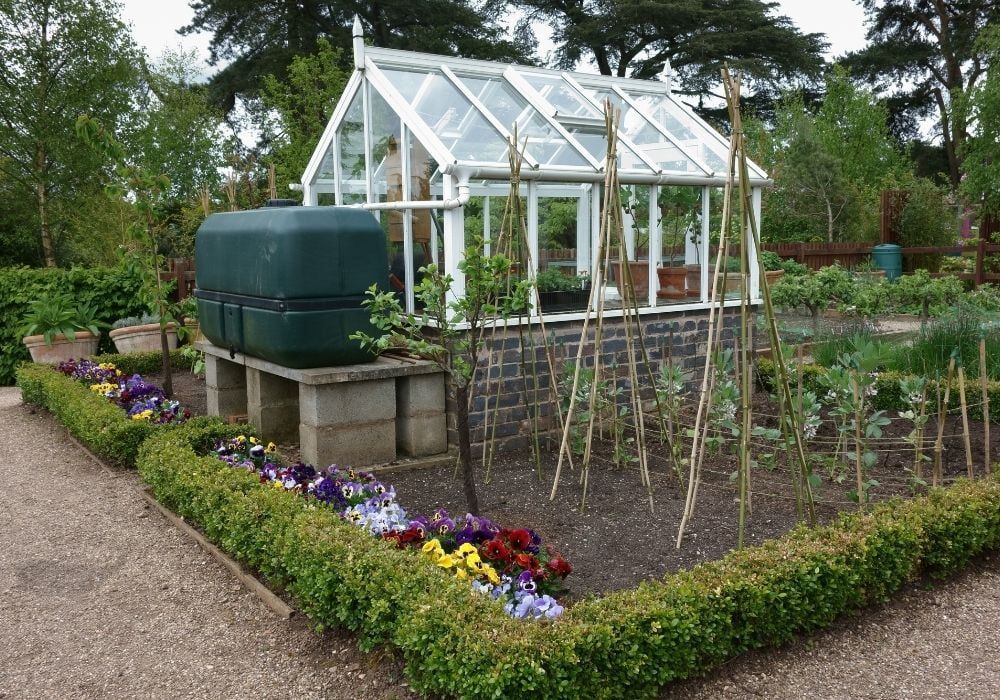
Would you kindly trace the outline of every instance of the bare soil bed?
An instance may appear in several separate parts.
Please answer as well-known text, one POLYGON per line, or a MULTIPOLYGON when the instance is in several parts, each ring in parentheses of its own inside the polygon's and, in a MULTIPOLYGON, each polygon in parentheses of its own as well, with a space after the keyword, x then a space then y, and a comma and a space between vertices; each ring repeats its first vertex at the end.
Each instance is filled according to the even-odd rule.
MULTIPOLYGON (((674 546, 686 496, 668 462, 666 448, 655 439, 650 441, 650 466, 654 509, 651 514, 646 490, 635 467, 615 467, 608 442, 595 445, 585 509, 581 509, 580 464, 571 469, 565 464, 554 501, 549 499, 556 465, 555 449, 543 452, 540 479, 530 453, 502 453, 495 457, 489 481, 482 467, 476 471, 482 513, 504 527, 526 527, 536 530, 547 544, 556 548, 573 564, 574 572, 567 580, 568 600, 634 587, 637 583, 720 558, 736 546, 738 506, 735 483, 730 479, 738 461, 730 450, 706 456, 695 512, 680 550, 674 546)), ((800 522, 788 467, 779 461, 775 470, 755 469, 751 477, 751 509, 746 522, 745 544, 752 545, 783 535, 800 522)), ((430 513, 442 506, 455 516, 466 512, 461 483, 452 467, 391 471, 381 478, 396 488, 398 501, 413 515, 430 513)), ((908 470, 913 464, 913 450, 899 441, 879 450, 879 459, 870 476, 880 483, 870 493, 873 502, 913 494, 908 470)), ((824 482, 815 494, 817 521, 829 522, 839 513, 858 509, 847 496, 855 482, 853 465, 843 461, 832 476, 828 466, 813 466, 824 482)), ((960 417, 949 415, 945 430, 943 472, 946 483, 966 474, 960 417)), ((196 415, 205 413, 204 381, 180 370, 175 375, 175 396, 196 415)), ((969 420, 976 474, 983 474, 982 422, 969 420)), ((893 423, 885 429, 885 437, 901 438, 909 433, 910 427, 890 412, 893 423)), ((835 438, 832 425, 825 420, 812 451, 832 449, 821 441, 835 438)), ((760 393, 754 405, 760 416, 773 412, 773 405, 760 393)), ((992 429, 991 455, 1000 456, 1000 428, 992 429)), ((292 461, 298 457, 297 446, 282 446, 281 452, 292 461)), ((936 423, 933 417, 926 430, 933 440, 936 423)), ((927 463, 924 474, 929 483, 930 467, 927 463)), ((150 381, 160 381, 159 375, 149 375, 150 381)))

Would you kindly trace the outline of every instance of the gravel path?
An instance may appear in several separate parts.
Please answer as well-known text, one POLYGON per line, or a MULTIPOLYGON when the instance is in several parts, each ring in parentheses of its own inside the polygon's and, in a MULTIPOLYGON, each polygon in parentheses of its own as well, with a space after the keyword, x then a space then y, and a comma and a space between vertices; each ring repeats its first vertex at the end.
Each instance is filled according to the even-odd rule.
POLYGON ((148 507, 135 490, 139 483, 135 474, 107 475, 66 438, 65 431, 46 415, 29 413, 15 388, 0 388, 0 442, 4 447, 3 479, 0 483, 0 689, 0 698, 177 698, 306 698, 410 698, 396 663, 379 655, 362 656, 350 636, 316 635, 303 620, 282 621, 257 601, 220 565, 148 507))
MULTIPOLYGON (((107 475, 76 448, 54 421, 21 405, 17 389, 0 388, 0 436, 6 456, 0 499, 0 698, 260 697, 411 698, 394 659, 379 655, 361 655, 351 637, 313 633, 301 618, 284 623, 267 610, 224 569, 148 507, 135 491, 139 481, 134 474, 107 475)), ((661 698, 933 698, 965 700, 1000 697, 1000 554, 979 561, 968 573, 934 589, 913 588, 889 605, 846 620, 823 632, 780 649, 745 655, 704 678, 673 685, 661 698)))

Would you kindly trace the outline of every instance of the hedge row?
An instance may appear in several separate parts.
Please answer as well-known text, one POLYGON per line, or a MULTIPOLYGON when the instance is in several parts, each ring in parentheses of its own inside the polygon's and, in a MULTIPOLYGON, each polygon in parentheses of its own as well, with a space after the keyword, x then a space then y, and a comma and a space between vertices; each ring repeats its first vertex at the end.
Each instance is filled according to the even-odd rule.
MULTIPOLYGON (((894 411, 905 411, 909 407, 899 385, 899 380, 907 378, 906 374, 894 370, 879 372, 874 385, 877 391, 871 402, 875 409, 894 411)), ((979 378, 966 378, 966 394, 969 417, 982 420, 981 386, 979 378)), ((827 369, 817 364, 803 364, 803 386, 805 390, 812 391, 821 396, 825 391, 820 383, 827 369)), ((760 358, 757 362, 758 379, 766 389, 773 390, 775 375, 775 364, 770 358, 760 358)), ((987 386, 992 418, 1000 417, 1000 381, 988 381, 987 386)), ((949 409, 956 410, 960 407, 959 382, 954 378, 949 396, 949 409)), ((933 412, 938 380, 928 377, 927 393, 929 413, 933 412)), ((947 380, 940 380, 942 395, 947 380)))
POLYGON ((921 574, 943 577, 961 568, 975 555, 1000 545, 1000 477, 961 482, 910 501, 887 502, 866 513, 845 515, 828 527, 796 529, 787 536, 630 590, 580 602, 552 623, 533 623, 511 619, 495 604, 478 596, 412 551, 401 551, 341 521, 334 512, 284 491, 261 487, 255 475, 230 468, 212 456, 199 456, 198 434, 184 428, 154 435, 141 447, 137 467, 160 501, 202 530, 212 541, 294 595, 300 607, 319 627, 344 626, 357 633, 365 649, 386 642, 400 651, 413 687, 422 693, 471 698, 506 697, 597 698, 651 697, 667 682, 690 676, 749 649, 782 643, 799 633, 828 624, 844 612, 878 602, 921 574))
MULTIPOLYGON (((172 424, 163 425, 129 419, 123 410, 106 398, 91 391, 86 385, 47 365, 25 364, 18 367, 16 378, 24 401, 47 409, 76 438, 103 460, 123 467, 134 467, 141 444, 154 434, 176 430, 179 426, 172 424)), ((248 426, 227 426, 219 418, 197 417, 185 423, 187 432, 203 431, 207 434, 222 436, 240 432, 248 426)), ((121 368, 123 356, 107 356, 121 368)))
MULTIPOLYGON (((120 354, 110 353, 93 356, 92 360, 99 363, 111 362, 126 375, 136 374, 147 375, 157 374, 162 371, 162 355, 160 351, 120 354)), ((170 351, 170 364, 173 369, 190 371, 194 365, 191 357, 184 355, 182 349, 170 351)))
MULTIPOLYGON (((122 317, 138 315, 147 310, 138 300, 141 283, 138 277, 120 268, 75 268, 71 269, 14 267, 16 268, 0 268, 0 386, 13 383, 17 364, 30 359, 29 353, 23 344, 20 332, 29 304, 45 292, 58 291, 69 293, 77 303, 91 304, 97 309, 98 319, 110 324, 122 317)), ((113 347, 106 334, 102 334, 101 349, 108 352, 113 347)))

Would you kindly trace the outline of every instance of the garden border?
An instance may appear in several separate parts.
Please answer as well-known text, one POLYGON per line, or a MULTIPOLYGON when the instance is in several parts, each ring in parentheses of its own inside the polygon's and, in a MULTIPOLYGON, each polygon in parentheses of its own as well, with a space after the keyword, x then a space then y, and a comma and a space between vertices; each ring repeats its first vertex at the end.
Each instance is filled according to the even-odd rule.
MULTIPOLYGON (((261 487, 255 475, 232 469, 213 456, 198 456, 198 450, 208 450, 214 433, 232 432, 233 426, 191 422, 144 436, 136 464, 160 503, 199 528, 207 538, 271 582, 283 585, 318 627, 339 626, 356 631, 363 649, 387 643, 401 651, 412 686, 420 692, 460 697, 508 697, 531 694, 553 697, 650 697, 670 681, 692 676, 747 650, 784 642, 797 634, 829 624, 844 612, 878 602, 922 574, 942 578, 962 568, 973 556, 1000 546, 1000 475, 955 484, 908 501, 889 501, 867 512, 841 516, 833 525, 812 529, 799 527, 786 536, 638 587, 579 602, 556 621, 541 623, 511 619, 498 604, 474 593, 414 552, 399 550, 297 495, 261 487)), ((81 424, 73 412, 52 412, 69 429, 81 424)), ((54 398, 88 402, 57 389, 54 398)), ((67 377, 81 397, 90 391, 67 377)))

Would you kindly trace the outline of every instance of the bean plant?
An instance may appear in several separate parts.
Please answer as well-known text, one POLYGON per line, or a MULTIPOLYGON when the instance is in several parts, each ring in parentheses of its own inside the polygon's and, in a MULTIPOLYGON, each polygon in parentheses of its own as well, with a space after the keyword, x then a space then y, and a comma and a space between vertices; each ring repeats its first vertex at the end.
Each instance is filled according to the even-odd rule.
POLYGON ((912 470, 908 469, 911 473, 910 485, 913 490, 927 486, 927 482, 922 478, 922 466, 925 461, 930 461, 930 457, 922 452, 924 430, 929 418, 926 410, 927 404, 927 379, 923 377, 906 377, 899 380, 900 393, 907 405, 906 410, 900 412, 899 417, 912 423, 912 429, 905 439, 914 448, 914 464, 912 470))

